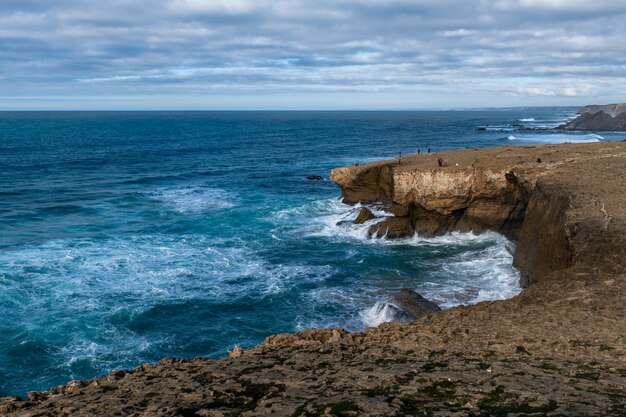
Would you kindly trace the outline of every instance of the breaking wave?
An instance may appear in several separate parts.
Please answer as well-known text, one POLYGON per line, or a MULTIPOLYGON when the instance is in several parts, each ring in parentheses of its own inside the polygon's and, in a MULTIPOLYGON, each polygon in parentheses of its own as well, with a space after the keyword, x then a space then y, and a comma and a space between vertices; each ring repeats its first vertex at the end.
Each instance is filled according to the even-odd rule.
POLYGON ((507 139, 512 140, 517 140, 530 143, 552 144, 565 143, 583 143, 598 142, 605 139, 601 135, 594 134, 545 133, 543 134, 534 133, 530 134, 518 133, 514 136, 508 136, 507 139))
POLYGON ((208 212, 226 209, 236 206, 236 196, 230 192, 217 188, 185 186, 186 187, 175 187, 158 190, 148 193, 148 196, 159 201, 166 207, 179 213, 192 214, 200 214, 208 212))
MULTIPOLYGON (((359 225, 352 223, 363 205, 348 206, 335 199, 331 199, 293 208, 276 213, 275 220, 279 223, 288 219, 290 223, 298 225, 291 233, 300 233, 311 238, 322 238, 331 243, 352 243, 364 246, 356 253, 347 255, 348 262, 367 263, 372 261, 368 253, 374 258, 381 258, 376 265, 369 264, 365 277, 358 280, 358 288, 336 288, 332 287, 316 288, 310 296, 322 304, 336 302, 358 310, 358 317, 342 325, 354 331, 366 326, 374 326, 383 322, 397 320, 402 317, 402 311, 387 301, 388 296, 403 287, 411 288, 444 308, 486 301, 501 300, 515 296, 521 291, 518 271, 512 266, 514 246, 512 242, 497 233, 489 232, 479 234, 454 232, 438 237, 422 237, 417 234, 411 237, 394 240, 368 238, 368 228, 382 217, 389 216, 382 206, 368 206, 378 218, 359 225), (398 262, 404 262, 402 268, 409 267, 415 271, 412 275, 400 272, 398 262)), ((301 328, 318 327, 322 322, 311 321, 303 323, 301 328)), ((323 323, 329 325, 339 323, 323 323)))

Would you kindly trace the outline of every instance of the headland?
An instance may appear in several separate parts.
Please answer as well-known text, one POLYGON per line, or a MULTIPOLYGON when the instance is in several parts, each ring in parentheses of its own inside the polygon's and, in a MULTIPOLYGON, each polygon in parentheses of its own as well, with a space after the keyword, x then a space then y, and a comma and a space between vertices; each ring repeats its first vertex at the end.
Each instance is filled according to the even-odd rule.
POLYGON ((114 371, 104 378, 71 382, 47 392, 32 392, 25 401, 7 397, 0 402, 1 415, 42 416, 62 415, 303 416, 501 416, 512 415, 583 416, 622 416, 626 414, 626 192, 626 142, 489 148, 445 152, 335 169, 332 174, 346 202, 381 202, 394 214, 371 227, 372 237, 394 238, 414 233, 437 235, 453 230, 480 232, 494 229, 516 240, 515 265, 521 270, 523 292, 511 299, 437 311, 410 323, 388 323, 361 333, 348 333, 340 329, 324 329, 271 336, 264 342, 247 350, 235 349, 227 359, 164 359, 157 365, 146 364, 130 371, 114 371))
POLYGON ((619 104, 599 105, 591 105, 583 107, 579 112, 579 116, 565 125, 559 126, 558 129, 572 131, 626 131, 626 103, 619 104))

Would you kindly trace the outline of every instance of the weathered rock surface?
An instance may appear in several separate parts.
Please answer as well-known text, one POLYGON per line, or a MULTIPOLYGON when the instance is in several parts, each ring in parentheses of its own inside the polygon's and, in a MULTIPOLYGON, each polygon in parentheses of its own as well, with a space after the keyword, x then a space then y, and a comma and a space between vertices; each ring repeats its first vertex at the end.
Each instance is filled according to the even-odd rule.
POLYGON ((384 220, 371 226, 368 230, 368 236, 373 237, 388 238, 392 239, 406 237, 414 234, 414 230, 410 220, 406 217, 388 217, 384 220))
POLYGON ((517 238, 516 262, 530 284, 518 296, 508 300, 454 308, 428 315, 409 323, 388 323, 361 333, 348 333, 339 329, 324 329, 268 337, 264 343, 224 359, 162 360, 158 365, 143 365, 129 372, 117 371, 97 380, 75 381, 47 392, 33 394, 26 402, 10 398, 0 403, 0 416, 104 416, 121 415, 152 416, 426 416, 625 416, 626 408, 626 210, 626 143, 606 143, 487 149, 443 153, 436 156, 402 157, 403 165, 390 161, 335 170, 332 177, 342 185, 346 200, 388 201, 400 205, 397 211, 418 224, 419 209, 430 216, 435 234, 458 227, 464 230, 502 229, 517 238), (447 159, 450 167, 437 169, 436 157, 447 159))
POLYGON ((615 117, 626 111, 626 103, 618 103, 620 104, 596 105, 592 105, 584 106, 580 111, 580 113, 588 113, 595 114, 593 113, 603 112, 610 115, 610 116, 615 117))
POLYGON ((580 111, 580 115, 575 119, 564 125, 558 127, 558 129, 567 130, 594 131, 626 131, 626 103, 616 104, 597 106, 596 105, 583 107, 580 111))
POLYGON ((422 295, 408 288, 404 288, 398 292, 391 295, 389 301, 393 304, 400 308, 407 314, 410 319, 414 320, 433 312, 441 310, 439 306, 423 297, 422 295))
POLYGON ((353 223, 356 224, 362 224, 370 220, 375 218, 375 216, 368 208, 364 207, 359 211, 359 213, 353 223))

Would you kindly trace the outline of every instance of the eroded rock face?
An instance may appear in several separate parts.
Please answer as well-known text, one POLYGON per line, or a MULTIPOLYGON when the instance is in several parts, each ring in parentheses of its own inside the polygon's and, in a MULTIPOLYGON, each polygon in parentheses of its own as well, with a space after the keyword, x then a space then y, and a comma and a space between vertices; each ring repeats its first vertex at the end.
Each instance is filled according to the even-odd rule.
MULTIPOLYGON (((398 238, 410 236, 416 232, 424 236, 440 235, 453 230, 480 232, 487 230, 497 231, 517 241, 514 263, 521 270, 521 283, 524 287, 552 272, 572 266, 580 249, 590 245, 582 243, 576 246, 580 222, 573 222, 572 190, 575 185, 582 195, 597 191, 582 185, 595 179, 582 177, 581 173, 596 171, 595 176, 608 175, 606 182, 613 183, 624 176, 623 171, 611 172, 604 166, 609 162, 622 161, 626 145, 618 142, 596 144, 572 144, 500 148, 447 152, 441 154, 404 157, 402 166, 395 161, 378 162, 361 166, 344 167, 333 170, 331 177, 341 188, 345 200, 356 202, 358 197, 363 201, 384 203, 394 215, 370 226, 369 235, 375 237, 398 238), (438 157, 442 157, 449 163, 449 167, 437 167, 438 157), (565 191, 564 183, 571 187, 565 191)), ((603 239, 594 232, 589 231, 588 235, 603 239)), ((585 256, 600 256, 594 253, 585 256)))
POLYGON ((389 217, 384 220, 371 226, 368 230, 369 237, 388 238, 392 239, 412 236, 415 233, 409 217, 389 217))
MULTIPOLYGON (((440 235, 452 230, 474 231, 495 230, 514 236, 520 227, 524 208, 527 200, 527 193, 520 184, 511 166, 499 166, 495 170, 473 162, 460 167, 426 169, 411 169, 411 164, 395 165, 394 161, 383 167, 379 163, 361 166, 339 168, 332 171, 331 177, 341 188, 345 202, 383 202, 389 204, 396 217, 384 220, 370 228, 370 235, 384 235, 387 231, 387 237, 402 237, 411 235, 416 231, 420 234, 428 236, 440 235)), ((414 157, 408 161, 417 162, 416 158, 435 159, 428 154, 421 157, 414 157)))
POLYGON ((368 208, 364 207, 359 211, 359 213, 353 223, 356 224, 362 224, 370 220, 375 218, 375 216, 368 208))

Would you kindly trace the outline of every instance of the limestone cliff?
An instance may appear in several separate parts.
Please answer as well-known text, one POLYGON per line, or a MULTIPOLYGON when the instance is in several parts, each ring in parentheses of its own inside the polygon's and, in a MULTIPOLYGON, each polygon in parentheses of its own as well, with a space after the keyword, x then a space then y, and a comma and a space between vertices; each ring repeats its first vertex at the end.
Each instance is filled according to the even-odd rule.
POLYGON ((45 392, 31 392, 28 399, 0 398, 0 415, 7 416, 305 416, 614 416, 626 416, 626 226, 626 142, 605 143, 481 149, 416 156, 360 166, 337 168, 331 176, 341 186, 345 201, 382 201, 395 213, 395 232, 439 234, 452 229, 504 231, 517 240, 515 261, 528 287, 512 299, 454 308, 427 315, 411 323, 390 323, 359 333, 348 333, 340 329, 323 329, 269 337, 264 343, 246 350, 235 349, 227 359, 166 359, 157 364, 146 364, 129 371, 115 371, 103 378, 72 382, 45 392), (448 167, 437 168, 437 157, 446 159, 448 167))
MULTIPOLYGON (((401 164, 396 160, 338 168, 332 171, 331 177, 341 188, 344 201, 348 203, 361 202, 383 202, 396 215, 370 227, 372 236, 401 237, 416 233, 427 236, 438 235, 454 230, 480 232, 486 230, 498 231, 517 241, 514 264, 522 271, 522 285, 526 286, 531 282, 557 270, 570 267, 586 243, 578 245, 577 232, 579 225, 571 205, 575 200, 571 192, 572 183, 566 188, 561 184, 572 176, 577 184, 583 184, 582 173, 599 172, 593 175, 606 175, 605 165, 610 157, 612 164, 624 157, 624 143, 598 144, 574 144, 496 148, 449 152, 439 154, 404 157, 401 164), (447 166, 438 167, 437 158, 443 158, 447 166)), ((610 182, 623 178, 625 168, 621 165, 610 182)), ((588 238, 602 232, 600 227, 597 231, 590 230, 588 238)))

